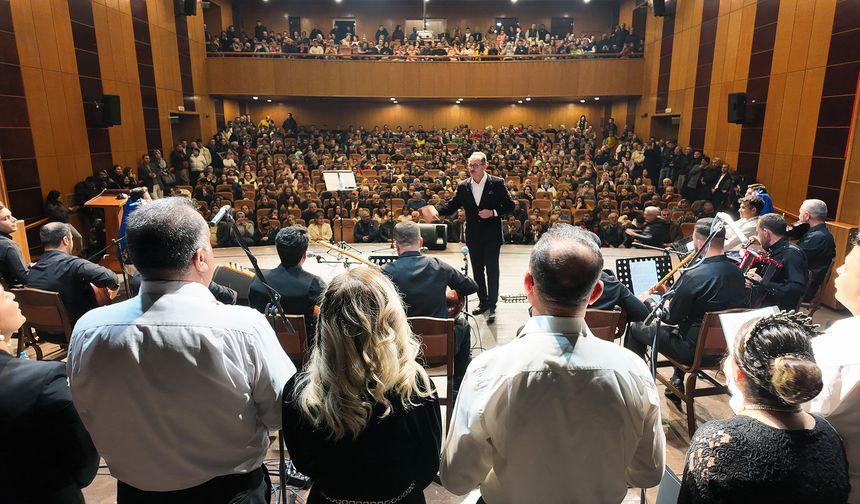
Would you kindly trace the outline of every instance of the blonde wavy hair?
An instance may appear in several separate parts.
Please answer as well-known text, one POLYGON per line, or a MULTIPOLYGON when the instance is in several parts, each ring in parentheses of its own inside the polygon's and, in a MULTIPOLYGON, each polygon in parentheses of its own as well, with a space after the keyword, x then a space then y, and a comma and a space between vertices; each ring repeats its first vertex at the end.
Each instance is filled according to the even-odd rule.
POLYGON ((319 428, 329 428, 335 440, 351 434, 354 439, 366 427, 375 404, 384 406, 383 419, 393 411, 390 391, 407 409, 417 405, 415 399, 433 396, 433 389, 428 375, 416 359, 420 350, 420 343, 411 331, 400 296, 390 280, 376 269, 360 268, 337 275, 322 295, 315 343, 306 369, 297 379, 295 394, 301 412, 319 428))

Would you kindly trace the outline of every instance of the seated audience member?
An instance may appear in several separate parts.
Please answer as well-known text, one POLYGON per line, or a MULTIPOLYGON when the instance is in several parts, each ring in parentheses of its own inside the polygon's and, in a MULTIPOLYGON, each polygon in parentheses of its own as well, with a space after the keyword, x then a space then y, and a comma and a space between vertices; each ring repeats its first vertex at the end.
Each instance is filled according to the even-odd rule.
POLYGON ((804 252, 795 245, 790 242, 786 236, 786 224, 784 218, 780 215, 773 213, 760 216, 757 225, 757 239, 770 258, 783 264, 768 282, 764 282, 759 273, 748 273, 747 277, 753 281, 752 292, 752 301, 753 307, 767 306, 776 306, 783 310, 789 310, 796 309, 806 289, 808 271, 807 260, 804 252))
MULTIPOLYGON (((477 292, 478 287, 475 281, 441 260, 425 256, 420 252, 423 242, 418 224, 410 222, 403 222, 395 225, 394 238, 395 247, 399 258, 384 265, 383 271, 393 282, 402 296, 409 317, 422 316, 441 318, 448 318, 448 311, 446 303, 446 291, 449 286, 461 296, 468 296, 477 292)), ((468 322, 462 316, 455 325, 454 358, 454 379, 453 386, 456 394, 470 360, 471 339, 468 322)))
POLYGON ((856 240, 851 251, 846 257, 844 264, 836 272, 836 299, 850 311, 851 317, 837 321, 823 334, 811 340, 815 358, 821 371, 823 386, 821 393, 808 404, 808 411, 826 416, 842 438, 846 453, 852 493, 847 501, 852 504, 860 504, 860 384, 860 306, 860 248, 856 240))
POLYGON ((393 213, 389 210, 385 210, 384 215, 383 221, 380 225, 379 233, 379 237, 380 241, 385 242, 392 242, 394 234, 394 229, 398 221, 394 219, 393 213))
MULTIPOLYGON (((703 254, 704 259, 699 266, 686 273, 674 287, 675 294, 669 302, 667 311, 659 327, 655 324, 634 323, 628 329, 625 346, 638 355, 644 357, 646 350, 656 339, 658 352, 684 363, 692 363, 704 313, 746 307, 745 281, 741 270, 724 253, 723 247, 725 232, 721 229, 714 236, 703 254)), ((693 243, 696 250, 701 249, 710 234, 714 219, 700 219, 696 224, 693 236, 693 243)), ((673 385, 684 391, 683 373, 676 368, 672 377, 673 385)), ((668 289, 665 284, 658 289, 653 289, 648 293, 663 295, 668 289)), ((674 402, 680 401, 677 397, 669 393, 667 388, 666 395, 674 402)), ((651 309, 654 301, 649 296, 644 303, 651 309)))
POLYGON ((333 232, 330 224, 325 221, 322 212, 317 212, 313 221, 309 223, 307 229, 309 241, 321 241, 330 242, 333 236, 333 232))
MULTIPOLYGON (((755 195, 745 197, 740 200, 739 213, 741 218, 735 223, 747 238, 755 238, 757 233, 757 226, 759 217, 764 206, 764 201, 755 195)), ((737 236, 731 228, 726 228, 725 250, 736 250, 740 248, 743 242, 739 236, 737 236)), ((757 251, 761 251, 761 246, 757 244, 753 244, 749 248, 757 251)))
POLYGON ((662 219, 659 207, 648 206, 644 210, 644 223, 640 229, 626 229, 624 233, 629 236, 628 240, 635 241, 652 246, 661 247, 670 241, 669 230, 669 223, 662 219))
POLYGON ((4 385, 0 389, 0 426, 9 434, 0 446, 0 480, 4 483, 0 502, 20 504, 84 504, 84 499, 80 489, 92 483, 98 469, 99 457, 90 437, 73 405, 64 363, 13 358, 9 339, 26 321, 12 295, 0 287, 0 379, 4 385))
POLYGON ((729 419, 706 422, 694 435, 687 454, 679 503, 726 502, 823 503, 845 503, 849 493, 848 465, 839 435, 823 417, 803 412, 799 405, 816 397, 822 389, 822 376, 813 354, 810 338, 816 334, 810 318, 796 313, 783 313, 763 318, 743 330, 735 345, 729 368, 744 396, 743 410, 729 419))
MULTIPOLYGON (((624 311, 627 322, 640 322, 646 319, 650 311, 641 300, 636 297, 625 285, 620 282, 611 270, 605 269, 600 273, 600 280, 603 285, 603 290, 601 296, 588 307, 589 309, 612 310, 619 308, 624 311)), ((587 236, 599 247, 601 243, 600 238, 595 234, 591 232, 586 232, 587 236)))
MULTIPOLYGON (((45 209, 49 222, 56 222, 69 223, 71 210, 65 206, 61 200, 61 193, 57 190, 52 190, 47 194, 45 209)), ((73 249, 72 253, 76 255, 80 254, 83 249, 83 240, 82 236, 74 226, 70 226, 70 230, 73 236, 73 249)))
POLYGON ((441 438, 441 414, 437 395, 427 374, 417 360, 421 345, 412 334, 402 303, 394 286, 386 277, 374 269, 358 268, 336 276, 323 294, 320 310, 320 326, 307 368, 288 382, 284 390, 283 412, 285 441, 292 461, 298 470, 314 480, 307 500, 309 504, 340 502, 388 502, 425 503, 423 491, 438 473, 441 438))
POLYGON ((379 226, 377 222, 371 219, 370 212, 364 208, 359 211, 359 221, 355 223, 354 232, 354 238, 356 242, 361 243, 375 242, 378 241, 379 233, 379 226))
MULTIPOLYGON (((307 257, 309 239, 306 229, 301 226, 291 226, 280 229, 275 240, 276 249, 281 263, 277 268, 263 272, 267 283, 280 294, 280 301, 285 314, 298 314, 304 316, 309 346, 312 342, 316 325, 315 318, 320 296, 325 289, 325 282, 319 277, 301 268, 307 257)), ((249 296, 249 305, 262 313, 266 313, 266 308, 270 301, 268 290, 256 276, 250 285, 249 296)))
POLYGON ((12 214, 9 208, 0 203, 0 279, 5 287, 16 287, 23 286, 26 281, 26 277, 28 268, 24 261, 20 248, 11 235, 18 230, 18 221, 12 214))
POLYGON ((595 338, 583 321, 587 305, 600 297, 602 288, 599 277, 604 262, 599 249, 582 230, 559 223, 544 234, 532 250, 524 287, 533 311, 519 339, 484 352, 472 361, 463 381, 443 453, 440 475, 444 487, 457 494, 466 494, 478 486, 487 503, 622 502, 629 486, 650 488, 660 481, 664 466, 665 442, 656 387, 644 362, 617 345, 595 338), (560 477, 553 467, 577 477, 560 477), (572 428, 586 422, 589 428, 572 428))
POLYGON ((515 216, 510 215, 502 226, 504 243, 509 244, 524 244, 524 237, 522 231, 522 226, 515 216))
POLYGON ((139 295, 124 302, 92 310, 78 321, 69 350, 68 369, 74 403, 113 476, 117 478, 117 503, 124 503, 235 502, 240 495, 248 503, 268 503, 270 489, 262 463, 269 443, 268 433, 280 427, 280 403, 284 384, 296 372, 264 317, 246 307, 222 305, 207 290, 215 269, 207 224, 186 198, 163 198, 140 208, 129 219, 127 236, 131 260, 144 278, 139 295))
POLYGON ((804 301, 811 301, 824 281, 836 253, 835 241, 831 233, 827 228, 825 222, 829 211, 824 201, 816 199, 810 199, 803 202, 799 211, 799 223, 809 224, 809 228, 796 245, 805 253, 810 274, 810 280, 804 296, 804 301))
MULTIPOLYGON (((71 225, 57 222, 44 224, 39 232, 41 241, 45 251, 37 263, 30 268, 27 277, 27 282, 30 287, 59 293, 72 326, 88 311, 99 306, 92 287, 105 288, 115 291, 119 288, 119 279, 113 271, 84 259, 71 255, 73 247, 73 237, 70 231, 71 225)), ((57 335, 53 338, 40 332, 51 342, 66 344, 65 335, 57 335)))
POLYGON ((625 235, 624 226, 618 223, 619 215, 615 212, 610 212, 608 215, 608 222, 600 227, 600 233, 603 243, 614 248, 620 247, 625 242, 625 235))
POLYGON ((236 218, 235 223, 238 230, 238 237, 245 245, 250 246, 255 245, 255 226, 252 220, 246 216, 244 212, 240 211, 236 213, 236 218))

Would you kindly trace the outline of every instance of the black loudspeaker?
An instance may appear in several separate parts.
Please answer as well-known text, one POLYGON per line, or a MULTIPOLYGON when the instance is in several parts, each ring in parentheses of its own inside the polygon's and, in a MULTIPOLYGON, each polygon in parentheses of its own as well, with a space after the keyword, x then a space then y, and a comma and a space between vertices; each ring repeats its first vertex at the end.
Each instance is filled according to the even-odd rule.
POLYGON ((197 13, 197 0, 175 0, 175 15, 195 16, 197 13))
POLYGON ((653 0, 653 11, 655 16, 660 17, 666 16, 666 0, 653 0))
POLYGON ((423 240, 423 245, 430 250, 445 250, 447 247, 447 224, 430 224, 424 223, 419 225, 420 233, 423 240))
POLYGON ((728 122, 731 123, 742 124, 746 122, 746 93, 730 93, 728 96, 728 122))
POLYGON ((101 102, 101 113, 100 122, 106 127, 117 125, 121 125, 121 116, 120 97, 116 95, 103 95, 101 102))

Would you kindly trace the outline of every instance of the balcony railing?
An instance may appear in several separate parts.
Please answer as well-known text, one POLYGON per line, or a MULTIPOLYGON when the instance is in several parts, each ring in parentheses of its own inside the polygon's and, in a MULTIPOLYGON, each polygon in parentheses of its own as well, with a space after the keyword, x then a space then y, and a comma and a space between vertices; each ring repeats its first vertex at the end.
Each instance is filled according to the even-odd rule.
POLYGON ((276 52, 210 52, 206 56, 216 58, 250 58, 342 61, 366 60, 404 62, 487 62, 510 61, 563 60, 624 59, 642 58, 643 53, 596 53, 574 54, 539 54, 517 55, 446 55, 442 56, 424 55, 392 55, 366 54, 349 51, 343 51, 333 54, 288 53, 276 52))

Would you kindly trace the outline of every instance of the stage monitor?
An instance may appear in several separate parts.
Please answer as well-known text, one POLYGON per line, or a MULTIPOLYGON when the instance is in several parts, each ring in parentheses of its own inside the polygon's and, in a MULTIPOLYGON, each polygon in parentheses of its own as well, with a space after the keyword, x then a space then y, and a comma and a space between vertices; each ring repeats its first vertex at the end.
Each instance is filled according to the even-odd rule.
POLYGON ((424 246, 431 250, 446 250, 447 246, 447 224, 440 224, 436 223, 432 224, 422 223, 419 227, 424 246))

